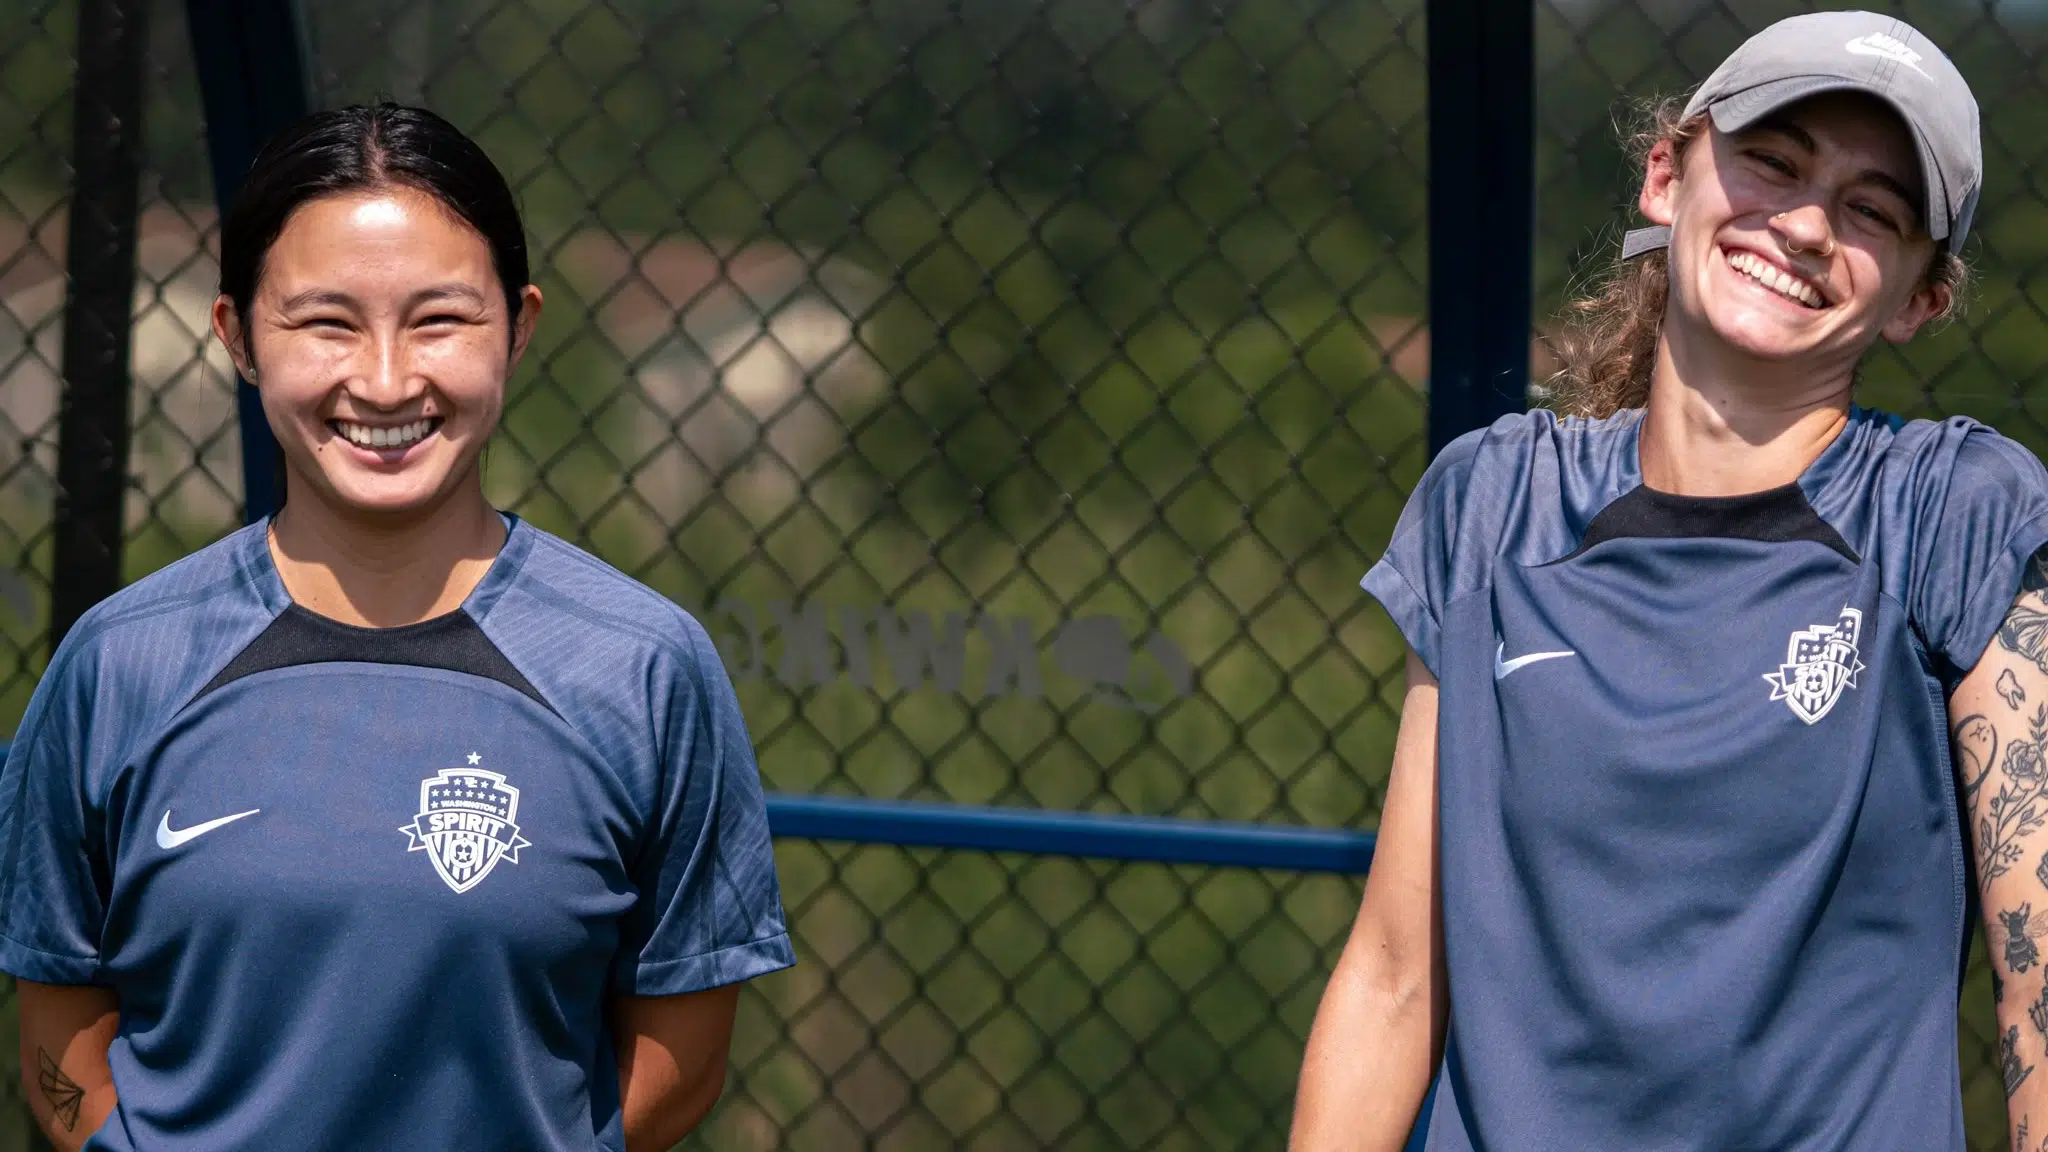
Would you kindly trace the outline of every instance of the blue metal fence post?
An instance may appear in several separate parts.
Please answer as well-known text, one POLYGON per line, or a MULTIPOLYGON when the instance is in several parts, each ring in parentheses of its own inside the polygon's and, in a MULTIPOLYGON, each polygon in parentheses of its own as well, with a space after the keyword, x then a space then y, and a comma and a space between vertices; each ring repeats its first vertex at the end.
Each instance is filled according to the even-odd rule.
MULTIPOLYGON (((263 142, 306 115, 312 106, 306 48, 296 0, 187 0, 186 12, 207 127, 207 140, 217 201, 224 217, 263 142)), ((247 381, 238 379, 236 389, 243 464, 245 522, 253 523, 277 510, 282 498, 276 464, 276 445, 263 415, 259 396, 247 381)))
POLYGON ((67 264, 61 350, 63 384, 58 423, 49 643, 53 653, 72 625, 94 605, 121 586, 126 496, 128 492, 131 388, 130 360, 140 185, 143 167, 149 4, 132 0, 85 0, 77 6, 77 61, 72 149, 72 192, 66 242, 67 264))
MULTIPOLYGON (((1483 0, 1428 0, 1429 216, 1429 438, 1431 458, 1459 435, 1526 407, 1531 323, 1534 226, 1534 8, 1528 3, 1488 3, 1483 0)), ((1407 1146, 1408 1152, 1422 1152, 1436 1093, 1433 1083, 1407 1146)))
POLYGON ((1429 434, 1432 457, 1458 435, 1525 408, 1527 395, 1534 226, 1534 5, 1473 0, 1428 0, 1429 230, 1429 434))

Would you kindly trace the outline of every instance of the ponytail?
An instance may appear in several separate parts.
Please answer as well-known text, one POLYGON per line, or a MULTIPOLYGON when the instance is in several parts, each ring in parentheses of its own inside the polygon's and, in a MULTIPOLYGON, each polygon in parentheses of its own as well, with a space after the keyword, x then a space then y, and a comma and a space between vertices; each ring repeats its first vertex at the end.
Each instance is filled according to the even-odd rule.
MULTIPOLYGON (((1646 404, 1655 366, 1668 290, 1668 253, 1660 248, 1626 260, 1618 260, 1587 294, 1567 304, 1565 323, 1550 341, 1560 365, 1550 382, 1556 411, 1597 419, 1646 404)), ((1646 171, 1651 150, 1660 142, 1672 142, 1675 164, 1682 168, 1685 149, 1706 131, 1705 115, 1684 119, 1685 95, 1650 102, 1638 111, 1642 127, 1628 134, 1624 141, 1638 175, 1646 171)))

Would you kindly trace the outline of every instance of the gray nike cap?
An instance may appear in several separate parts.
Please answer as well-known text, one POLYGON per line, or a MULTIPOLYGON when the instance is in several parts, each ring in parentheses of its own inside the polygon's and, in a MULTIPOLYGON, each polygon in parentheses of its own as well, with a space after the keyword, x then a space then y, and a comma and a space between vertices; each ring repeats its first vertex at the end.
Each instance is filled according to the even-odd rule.
MULTIPOLYGON (((1967 236, 1980 194, 1983 168, 1978 106, 1966 81, 1947 56, 1912 26, 1894 17, 1859 11, 1806 13, 1776 22, 1744 42, 1704 82, 1685 107, 1686 119, 1706 110, 1721 133, 1738 133, 1795 101, 1826 92, 1857 91, 1882 99, 1899 113, 1913 137, 1925 186, 1924 213, 1929 236, 1956 252, 1967 236)), ((1623 259, 1666 246, 1670 229, 1660 226, 1633 230, 1624 238, 1623 259)))

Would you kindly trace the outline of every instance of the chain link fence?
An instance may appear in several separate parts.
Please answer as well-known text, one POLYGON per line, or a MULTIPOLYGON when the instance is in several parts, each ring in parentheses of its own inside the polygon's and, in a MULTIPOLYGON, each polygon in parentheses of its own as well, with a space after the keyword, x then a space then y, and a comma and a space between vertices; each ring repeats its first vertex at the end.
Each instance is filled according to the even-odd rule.
MULTIPOLYGON (((18 127, 0 138, 0 717, 10 733, 43 664, 38 625, 48 619, 48 575, 53 536, 54 441, 59 387, 57 329, 63 296, 61 225, 68 156, 72 37, 76 27, 62 20, 54 5, 44 4, 27 12, 22 35, 0 43, 0 123, 18 127)), ((0 1053, 0 1108, 19 1118, 0 1123, 0 1147, 12 1152, 25 1148, 30 1129, 12 1044, 0 1053)), ((13 1026, 11 980, 0 1026, 13 1026)))
MULTIPOLYGON (((11 734, 48 657, 57 484, 57 463, 78 18, 70 0, 30 0, 0 42, 0 734, 11 734)), ((123 547, 125 578, 139 577, 217 538, 239 523, 240 477, 225 357, 207 346, 206 312, 217 280, 203 134, 180 4, 167 2, 145 6, 150 42, 145 78, 147 154, 138 218, 130 368, 133 380, 123 547)), ((0 1124, 0 1152, 29 1147, 30 1123, 21 1107, 16 1051, 0 1045, 0 1102, 20 1110, 22 1123, 0 1124)), ((13 1031, 12 994, 0 1009, 0 1027, 13 1031)))
MULTIPOLYGON (((794 791, 1357 826, 1372 821, 1396 718, 1399 642, 1354 590, 1421 467, 1422 71, 1418 3, 1208 7, 1179 3, 620 4, 530 2, 307 7, 323 104, 387 94, 436 107, 478 136, 520 192, 549 303, 536 365, 516 386, 489 476, 497 498, 700 612, 735 672, 769 786, 794 791)), ((802 965, 748 990, 731 1095, 697 1142, 707 1148, 1242 1148, 1273 1144, 1286 1124, 1299 1048, 1358 896, 1351 879, 784 842, 777 852, 802 965)))
MULTIPOLYGON (((1357 587, 1426 461, 1424 0, 697 0, 302 0, 320 105, 386 97, 432 106, 481 140, 520 194, 547 307, 486 468, 493 500, 597 553, 700 615, 732 670, 772 789, 1367 828, 1376 819, 1397 717, 1402 645, 1357 587)), ((1279 1148, 1302 1039, 1357 902, 1356 879, 782 840, 777 854, 801 964, 747 989, 735 1041, 732 1088, 693 1146, 723 1149, 1279 1148)), ((126 574, 134 579, 237 524, 240 468, 228 363, 206 338, 217 223, 181 7, 153 7, 147 167, 139 226, 126 574)), ((21 34, 0 45, 0 476, 0 732, 11 731, 46 654, 74 9, 68 0, 33 0, 21 34)), ((2048 449, 2030 378, 2048 345, 2035 269, 2043 258, 2039 53, 2048 3, 1909 10, 1958 60, 1983 100, 1989 172, 1968 318, 1872 365, 1862 399, 1911 414, 1967 411, 2048 449)), ((1790 5, 1539 0, 1537 371, 1545 316, 1614 250, 1631 190, 1613 139, 1618 94, 1677 89, 1790 5)), ((1986 977, 1978 968, 1965 994, 1964 1072, 1974 1148, 2003 1146, 1986 977)))

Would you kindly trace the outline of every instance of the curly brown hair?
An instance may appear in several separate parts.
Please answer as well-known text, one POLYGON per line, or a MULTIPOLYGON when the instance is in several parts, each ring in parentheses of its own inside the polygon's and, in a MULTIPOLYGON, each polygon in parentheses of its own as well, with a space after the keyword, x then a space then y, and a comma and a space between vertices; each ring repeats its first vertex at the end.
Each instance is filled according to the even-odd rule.
MULTIPOLYGON (((1626 261, 1617 260, 1586 294, 1567 304, 1560 327, 1547 338, 1559 366, 1548 382, 1552 397, 1551 406, 1561 414, 1603 418, 1624 409, 1643 407, 1648 398, 1668 293, 1668 253, 1660 248, 1626 261)), ((1684 118, 1685 96, 1675 96, 1649 102, 1640 109, 1637 128, 1626 135, 1624 144, 1639 176, 1647 170, 1649 154, 1656 144, 1669 140, 1674 146, 1674 163, 1682 171, 1685 151, 1706 132, 1706 114, 1684 118)), ((1946 284, 1951 289, 1949 316, 1958 309, 1969 274, 1963 261, 1944 247, 1938 251, 1927 272, 1928 284, 1946 284)))

